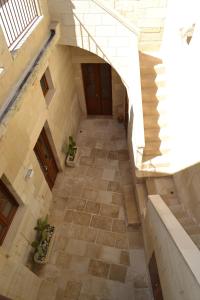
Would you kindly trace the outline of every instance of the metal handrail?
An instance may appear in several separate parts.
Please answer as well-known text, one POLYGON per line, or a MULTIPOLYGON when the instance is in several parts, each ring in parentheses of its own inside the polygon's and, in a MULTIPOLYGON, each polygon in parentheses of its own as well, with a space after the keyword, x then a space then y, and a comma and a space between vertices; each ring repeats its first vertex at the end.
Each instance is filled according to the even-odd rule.
POLYGON ((106 4, 102 3, 102 1, 96 0, 91 0, 95 3, 101 8, 104 10, 114 18, 121 23, 128 29, 133 32, 137 35, 139 34, 139 29, 131 23, 126 20, 128 19, 126 19, 115 10, 107 6, 106 4))

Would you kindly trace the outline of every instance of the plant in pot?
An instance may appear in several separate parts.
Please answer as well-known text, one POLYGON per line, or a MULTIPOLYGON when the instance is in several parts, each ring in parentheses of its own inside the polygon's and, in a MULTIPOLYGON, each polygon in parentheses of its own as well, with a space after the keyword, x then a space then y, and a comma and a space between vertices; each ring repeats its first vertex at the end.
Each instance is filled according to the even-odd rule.
POLYGON ((65 160, 66 165, 71 167, 75 167, 75 165, 77 160, 78 154, 77 156, 78 150, 76 144, 72 136, 69 136, 69 139, 68 144, 65 145, 64 150, 64 151, 66 155, 66 162, 65 160))
POLYGON ((36 240, 32 242, 31 246, 35 249, 33 258, 36 263, 43 264, 47 262, 48 261, 48 257, 53 244, 53 240, 54 235, 55 227, 49 224, 48 221, 48 216, 47 216, 43 219, 38 219, 37 224, 37 226, 33 229, 35 229, 37 233, 36 236, 36 240))

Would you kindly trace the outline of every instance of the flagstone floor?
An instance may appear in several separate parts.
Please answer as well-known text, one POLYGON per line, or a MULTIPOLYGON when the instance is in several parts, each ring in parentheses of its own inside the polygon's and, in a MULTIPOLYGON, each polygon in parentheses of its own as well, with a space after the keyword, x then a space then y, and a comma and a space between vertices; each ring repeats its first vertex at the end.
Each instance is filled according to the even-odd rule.
POLYGON ((49 221, 56 226, 56 236, 49 263, 39 270, 39 276, 44 279, 40 291, 38 300, 135 300, 150 300, 151 298, 145 261, 141 230, 127 226, 123 202, 124 194, 124 186, 130 187, 132 183, 130 172, 130 168, 124 127, 115 120, 107 118, 90 118, 82 121, 77 139, 77 144, 79 148, 79 159, 76 168, 66 167, 65 171, 58 175, 53 191, 53 204, 49 221))

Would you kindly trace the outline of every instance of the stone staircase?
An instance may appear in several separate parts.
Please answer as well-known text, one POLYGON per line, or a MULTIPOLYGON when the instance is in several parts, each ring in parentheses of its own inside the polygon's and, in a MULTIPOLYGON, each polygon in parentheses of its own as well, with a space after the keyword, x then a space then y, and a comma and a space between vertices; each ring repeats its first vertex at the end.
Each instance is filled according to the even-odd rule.
POLYGON ((183 227, 184 229, 191 238, 198 248, 200 249, 200 227, 195 221, 188 213, 180 202, 178 197, 173 179, 170 175, 169 177, 154 178, 150 178, 146 179, 146 190, 148 195, 153 195, 157 194, 160 195, 176 218, 183 227))
POLYGON ((170 164, 169 160, 170 150, 170 138, 168 130, 168 123, 167 102, 166 91, 165 68, 163 62, 159 57, 153 56, 154 52, 149 54, 140 52, 140 69, 141 79, 142 97, 143 113, 144 123, 145 145, 143 156, 141 169, 137 175, 138 177, 153 176, 163 175, 170 173, 170 164))

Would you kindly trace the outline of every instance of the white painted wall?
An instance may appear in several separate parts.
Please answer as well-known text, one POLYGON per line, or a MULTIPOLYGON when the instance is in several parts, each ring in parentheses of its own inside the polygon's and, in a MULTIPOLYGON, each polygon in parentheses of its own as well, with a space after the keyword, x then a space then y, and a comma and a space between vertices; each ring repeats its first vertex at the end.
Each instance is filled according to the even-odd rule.
POLYGON ((174 166, 173 171, 179 171, 200 161, 200 144, 197 132, 200 125, 199 110, 200 112, 199 89, 199 77, 200 61, 199 57, 200 49, 200 25, 199 18, 200 4, 198 0, 183 0, 170 0, 168 6, 168 11, 166 20, 162 51, 166 67, 168 94, 168 101, 170 109, 170 136, 173 136, 172 155, 172 160, 171 164, 174 166), (186 42, 184 35, 193 23, 195 26, 193 37, 189 45, 186 42))

